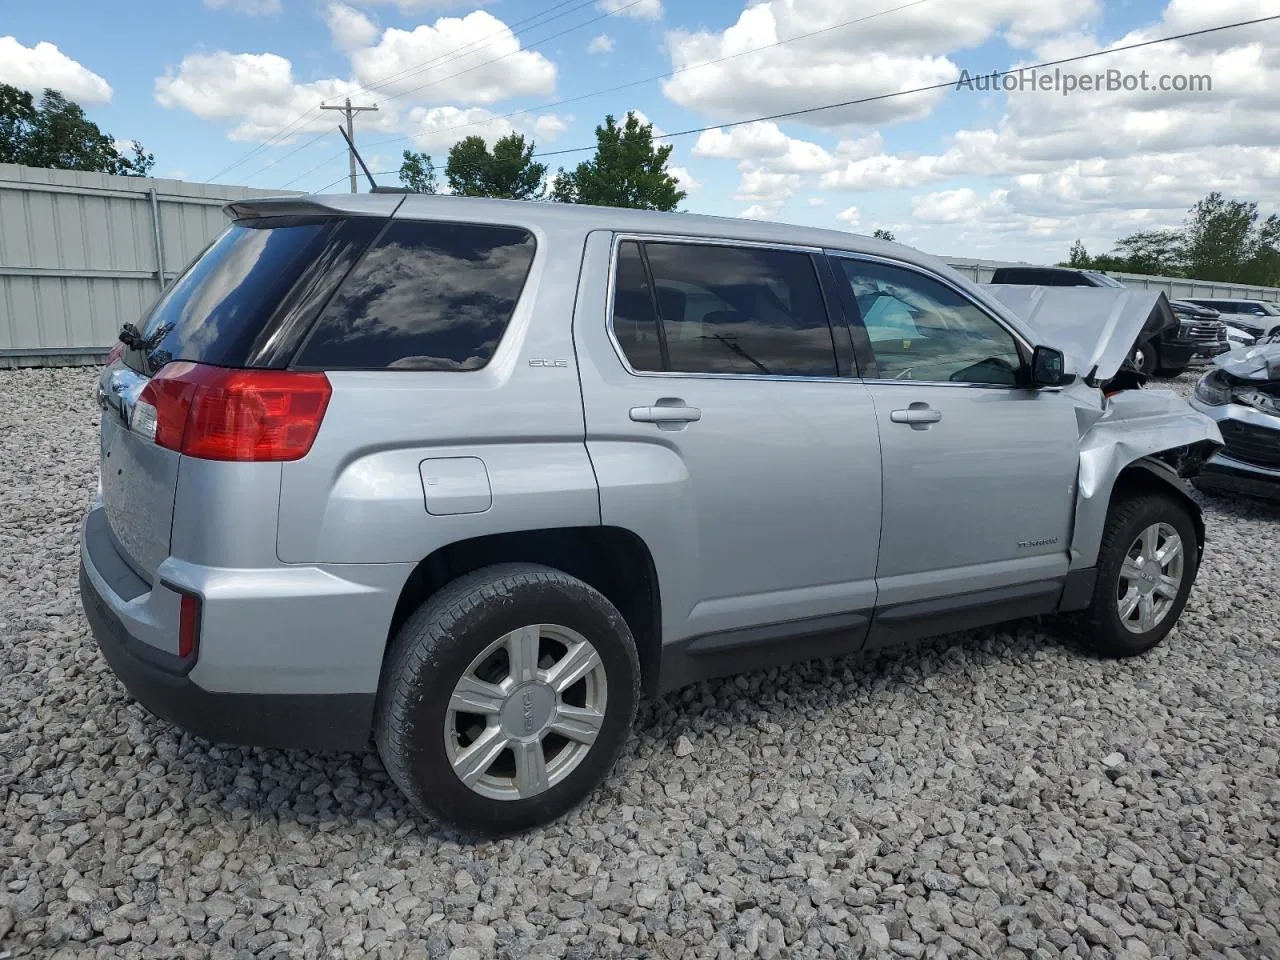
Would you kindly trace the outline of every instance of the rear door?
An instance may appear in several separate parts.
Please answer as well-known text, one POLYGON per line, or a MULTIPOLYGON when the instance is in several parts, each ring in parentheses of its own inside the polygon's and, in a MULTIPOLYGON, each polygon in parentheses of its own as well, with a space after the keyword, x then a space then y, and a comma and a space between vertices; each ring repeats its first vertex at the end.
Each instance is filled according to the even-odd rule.
POLYGON ((860 645, 875 597, 874 575, 880 528, 881 476, 875 414, 868 391, 853 375, 847 328, 833 336, 827 298, 840 316, 825 265, 816 250, 736 242, 631 236, 614 237, 602 232, 591 234, 574 325, 586 415, 587 444, 599 483, 602 521, 635 532, 654 555, 662 600, 665 640, 748 667, 754 653, 799 634, 841 631, 844 646, 860 645))
POLYGON ((872 643, 887 643, 1054 608, 1067 570, 1078 456, 1074 407, 1058 390, 1032 390, 1023 386, 1030 345, 950 283, 904 264, 840 254, 831 260, 855 323, 855 338, 865 352, 863 372, 878 418, 884 475, 883 521, 877 573, 878 601, 872 643), (871 317, 898 316, 897 327, 871 322, 871 317))

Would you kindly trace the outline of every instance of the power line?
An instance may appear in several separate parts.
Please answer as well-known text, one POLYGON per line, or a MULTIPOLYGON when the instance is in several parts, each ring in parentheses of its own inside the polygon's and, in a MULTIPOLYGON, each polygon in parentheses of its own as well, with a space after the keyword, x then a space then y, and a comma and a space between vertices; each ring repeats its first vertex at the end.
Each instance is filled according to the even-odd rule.
MULTIPOLYGON (((955 89, 959 79, 902 90, 735 121, 725 122, 652 136, 654 140, 666 140, 703 133, 717 129, 730 129, 748 124, 786 119, 834 109, 839 109, 942 89, 955 89)), ((1280 14, 1201 29, 1020 67, 1015 69, 991 71, 980 75, 994 79, 1026 71, 1046 69, 1171 42, 1280 20, 1280 14)), ((531 154, 535 158, 543 158, 596 150, 594 145, 570 148, 531 154)), ((399 171, 379 171, 376 175, 385 175, 399 171)), ((340 178, 317 192, 321 192, 341 180, 340 178)))
MULTIPOLYGON (((515 32, 516 27, 534 28, 545 25, 593 4, 596 0, 562 0, 540 13, 531 15, 475 40, 423 62, 373 81, 350 91, 351 95, 374 91, 394 81, 423 72, 433 67, 458 60, 469 54, 494 45, 493 41, 510 35, 519 39, 515 32), (555 10, 572 4, 571 8, 551 15, 555 10), (530 23, 543 17, 548 18, 539 24, 530 23)), ((307 109, 274 134, 214 175, 212 179, 216 179, 270 147, 284 140, 294 128, 324 108, 322 99, 320 104, 307 109)), ((620 12, 643 0, 634 0, 617 11, 594 18, 571 29, 576 29, 620 12)), ((533 48, 536 44, 529 44, 505 56, 533 48)), ((414 89, 418 90, 450 78, 446 77, 414 89)), ((540 40, 539 44, 563 35, 559 34, 540 40)))
MULTIPOLYGON (((503 115, 465 123, 434 132, 438 134, 447 133, 497 121, 508 120, 520 116, 616 92, 659 80, 666 79, 701 68, 715 65, 794 42, 807 39, 836 30, 927 3, 932 0, 912 0, 901 5, 858 17, 823 28, 718 58, 693 64, 671 71, 631 81, 612 87, 516 111, 503 115)), ((414 134, 371 142, 367 147, 372 147, 415 139, 414 134)))

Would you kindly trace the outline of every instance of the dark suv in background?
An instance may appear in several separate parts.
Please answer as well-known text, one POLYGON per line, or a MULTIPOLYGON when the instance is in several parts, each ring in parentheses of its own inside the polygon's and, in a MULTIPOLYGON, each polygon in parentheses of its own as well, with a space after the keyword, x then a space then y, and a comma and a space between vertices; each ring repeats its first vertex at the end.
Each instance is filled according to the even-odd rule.
MULTIPOLYGON (((1135 344, 1133 363, 1143 374, 1173 377, 1181 374, 1195 357, 1211 357, 1229 350, 1225 328, 1213 318, 1190 306, 1170 301, 1162 294, 1155 309, 1161 314, 1144 328, 1143 337, 1135 344)), ((1028 267, 1003 267, 995 270, 990 284, 1116 288, 1125 288, 1124 284, 1100 272, 1070 268, 1028 267)))

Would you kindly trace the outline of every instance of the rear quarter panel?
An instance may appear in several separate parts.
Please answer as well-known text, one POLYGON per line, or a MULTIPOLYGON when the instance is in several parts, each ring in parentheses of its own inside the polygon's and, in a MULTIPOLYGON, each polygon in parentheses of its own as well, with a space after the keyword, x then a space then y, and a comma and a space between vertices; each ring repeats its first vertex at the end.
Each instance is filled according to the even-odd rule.
POLYGON ((283 563, 374 563, 417 561, 446 543, 477 536, 544 527, 599 524, 600 514, 595 478, 586 450, 582 402, 570 328, 585 238, 582 229, 521 224, 534 234, 537 248, 527 283, 501 344, 487 367, 473 372, 383 371, 330 371, 333 394, 317 440, 305 459, 285 464, 281 472, 277 553, 283 563), (482 460, 492 489, 492 505, 483 512, 446 516, 428 514, 419 467, 424 459, 471 456, 482 460))

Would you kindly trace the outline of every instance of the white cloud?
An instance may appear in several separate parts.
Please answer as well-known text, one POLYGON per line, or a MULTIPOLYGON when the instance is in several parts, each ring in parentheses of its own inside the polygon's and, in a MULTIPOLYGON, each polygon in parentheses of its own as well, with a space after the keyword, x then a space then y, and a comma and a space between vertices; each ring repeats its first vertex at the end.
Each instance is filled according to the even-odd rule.
POLYGON ((278 14, 282 9, 280 0, 203 0, 205 6, 211 9, 225 9, 244 14, 256 16, 278 14))
POLYGON ((857 206, 850 206, 837 214, 837 219, 841 220, 851 229, 856 229, 860 223, 861 215, 857 206))
POLYGON ((325 12, 325 20, 335 47, 340 50, 349 52, 370 46, 378 39, 378 27, 369 17, 362 12, 342 2, 331 2, 325 12))
POLYGON ((57 46, 47 41, 38 42, 34 47, 25 47, 12 36, 0 36, 0 81, 29 91, 38 99, 46 88, 57 90, 69 99, 84 104, 105 103, 111 100, 114 91, 105 79, 61 52, 57 46))
POLYGON ((412 136, 415 148, 430 153, 442 153, 465 136, 481 136, 489 143, 512 132, 517 132, 543 140, 552 140, 568 127, 564 120, 555 115, 543 115, 533 118, 526 115, 516 124, 482 107, 461 108, 451 106, 413 107, 404 117, 403 129, 412 136))
MULTIPOLYGON (((722 32, 674 30, 666 41, 673 68, 682 71, 662 84, 665 94, 680 105, 707 115, 737 117, 780 112, 874 96, 952 80, 960 72, 947 54, 977 47, 999 34, 1016 43, 1086 21, 1100 10, 1097 0, 976 0, 948 6, 944 16, 932 5, 893 10, 888 16, 854 19, 855 7, 831 0, 764 0, 748 4, 734 24, 722 32), (820 31, 808 39, 785 42, 820 31)), ((798 121, 819 126, 889 122, 926 116, 946 97, 945 89, 805 115, 798 121)))
POLYGON ((403 14, 413 14, 428 11, 436 11, 470 6, 477 7, 485 5, 491 0, 362 0, 367 5, 389 5, 394 4, 403 14))
MULTIPOLYGON (((290 60, 274 54, 238 54, 219 51, 209 54, 192 54, 184 58, 176 73, 169 72, 155 80, 155 99, 162 106, 183 108, 206 120, 237 120, 229 135, 231 140, 250 141, 270 137, 324 100, 336 98, 356 91, 357 85, 351 82, 333 79, 300 84, 294 81, 290 60)), ((334 119, 330 114, 320 114, 293 129, 295 133, 333 127, 334 119)))
POLYGON ((754 201, 770 203, 779 203, 793 195, 800 183, 800 175, 768 171, 762 167, 743 172, 738 189, 734 196, 735 200, 754 201))
POLYGON ((408 95, 422 102, 443 103, 455 101, 484 104, 519 95, 549 94, 555 90, 556 68, 544 55, 522 49, 519 40, 505 23, 485 11, 476 10, 462 18, 442 17, 432 25, 420 25, 411 30, 387 28, 377 45, 354 51, 351 58, 355 78, 365 86, 397 74, 397 79, 378 85, 384 96, 391 94, 408 95))
POLYGON ((680 188, 691 194, 700 189, 704 185, 694 178, 686 168, 679 166, 668 166, 667 171, 678 183, 680 188))
MULTIPOLYGON (((337 117, 314 109, 350 94, 362 105, 378 104, 379 111, 360 115, 359 128, 363 132, 409 133, 431 141, 446 128, 478 120, 484 129, 463 132, 511 131, 511 124, 498 124, 484 106, 513 96, 550 93, 554 88, 556 69, 544 56, 521 49, 520 42, 503 22, 480 10, 461 18, 441 18, 433 25, 421 25, 412 30, 387 29, 379 36, 377 27, 359 10, 335 0, 324 13, 335 43, 349 52, 355 79, 326 78, 299 83, 287 58, 271 53, 233 53, 225 51, 189 54, 180 65, 155 81, 155 100, 163 106, 185 109, 206 120, 231 121, 229 138, 250 141, 272 138, 287 127, 290 133, 280 143, 289 143, 299 134, 333 129, 337 117), (403 74, 370 94, 360 88, 394 74, 403 74), (428 106, 441 108, 428 116, 422 109, 428 106)), ((544 139, 553 139, 567 128, 564 120, 553 115, 526 118, 517 128, 544 139)))
POLYGON ((662 18, 664 12, 661 0, 598 0, 596 5, 598 9, 606 13, 641 20, 658 20, 662 18))
POLYGON ((822 147, 812 142, 789 137, 772 122, 756 122, 731 128, 726 132, 718 128, 704 132, 695 144, 693 154, 700 157, 742 160, 744 167, 759 165, 774 171, 798 173, 820 172, 829 169, 833 162, 831 155, 822 147))
POLYGON ((916 220, 928 223, 952 223, 963 222, 970 223, 989 218, 1008 216, 1011 212, 1007 204, 1008 191, 996 190, 985 196, 968 187, 954 190, 938 192, 912 198, 912 214, 916 220))
POLYGON ((826 204, 825 198, 819 197, 810 197, 808 200, 808 207, 820 207, 826 204))
POLYGON ((738 215, 742 218, 747 219, 771 219, 777 217, 781 206, 774 204, 754 204, 743 211, 738 215))
POLYGON ((604 32, 595 37, 587 44, 586 51, 590 54, 605 54, 614 50, 614 42, 610 36, 604 32))

